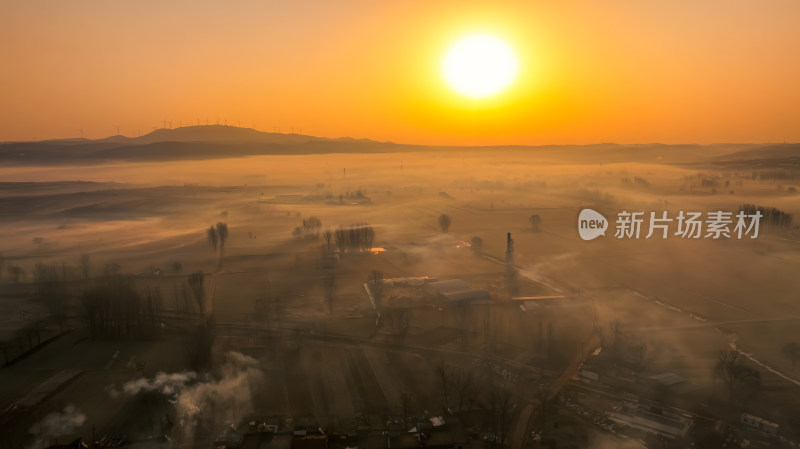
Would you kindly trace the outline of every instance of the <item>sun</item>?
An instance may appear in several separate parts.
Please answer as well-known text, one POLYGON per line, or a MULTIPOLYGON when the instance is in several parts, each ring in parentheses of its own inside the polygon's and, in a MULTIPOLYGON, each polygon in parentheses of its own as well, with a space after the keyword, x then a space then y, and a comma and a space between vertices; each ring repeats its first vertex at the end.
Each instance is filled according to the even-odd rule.
POLYGON ((517 60, 510 47, 500 39, 489 35, 472 35, 461 40, 450 49, 443 62, 443 74, 448 84, 456 91, 471 98, 483 98, 495 95, 510 85, 516 76, 517 68, 517 60))

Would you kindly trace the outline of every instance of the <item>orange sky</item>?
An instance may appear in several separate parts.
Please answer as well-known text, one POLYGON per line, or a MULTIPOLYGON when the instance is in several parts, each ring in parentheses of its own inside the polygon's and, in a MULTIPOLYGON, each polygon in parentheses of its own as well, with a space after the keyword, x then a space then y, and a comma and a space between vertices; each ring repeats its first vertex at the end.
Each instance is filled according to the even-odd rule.
POLYGON ((701 1, 645 0, 486 2, 269 1, 28 0, 0 2, 0 141, 71 137, 104 137, 116 133, 116 124, 124 135, 144 134, 169 119, 174 126, 219 121, 266 130, 298 128, 304 133, 322 136, 351 136, 410 143, 477 144, 641 143, 646 142, 683 143, 800 141, 800 3, 796 0, 705 0, 701 1), (470 33, 490 33, 508 42, 519 58, 519 74, 513 86, 490 100, 468 100, 451 91, 441 76, 441 62, 449 46, 470 33))

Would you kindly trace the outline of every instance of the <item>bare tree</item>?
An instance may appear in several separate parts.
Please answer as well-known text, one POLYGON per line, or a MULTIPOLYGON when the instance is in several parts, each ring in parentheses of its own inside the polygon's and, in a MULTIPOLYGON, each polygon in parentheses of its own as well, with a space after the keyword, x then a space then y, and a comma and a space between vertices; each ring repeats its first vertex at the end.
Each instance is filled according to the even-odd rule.
POLYGON ((41 330, 44 326, 43 327, 43 323, 40 319, 39 321, 31 322, 27 324, 21 329, 21 333, 27 338, 29 348, 33 348, 41 343, 41 330), (34 344, 34 339, 36 340, 34 344))
POLYGON ((143 328, 139 331, 144 335, 157 339, 161 334, 161 322, 160 311, 162 310, 163 300, 160 289, 157 287, 151 289, 149 285, 147 287, 144 301, 140 309, 141 319, 140 326, 143 328))
POLYGON ((541 217, 537 214, 534 214, 529 217, 529 222, 531 225, 534 231, 539 231, 539 228, 542 221, 541 217))
POLYGON ((78 262, 79 267, 83 276, 85 280, 88 280, 90 275, 91 263, 90 255, 85 253, 80 255, 78 262))
POLYGON ((334 274, 330 274, 323 279, 323 284, 324 296, 327 304, 329 315, 333 314, 332 313, 332 309, 333 303, 335 297, 337 285, 336 284, 336 277, 334 274))
POLYGON ((60 284, 59 271, 56 265, 52 265, 41 262, 37 262, 34 268, 34 280, 38 295, 48 307, 51 315, 55 322, 62 324, 65 318, 65 296, 60 284))
POLYGON ((228 237, 228 228, 226 222, 217 222, 217 224, 209 227, 207 231, 207 236, 209 244, 213 248, 216 253, 217 249, 219 253, 218 265, 218 269, 221 269, 223 263, 225 243, 228 237))
POLYGON ((205 313, 205 274, 201 271, 197 271, 188 276, 187 282, 195 298, 200 315, 205 313))
POLYGON ((122 273, 121 266, 117 263, 112 262, 105 265, 104 272, 105 276, 113 276, 118 275, 122 273))
POLYGON ((265 299, 256 299, 254 306, 254 319, 257 325, 259 333, 259 338, 263 341, 267 333, 270 329, 269 305, 265 299))
POLYGON ((796 342, 790 342, 783 346, 782 353, 791 361, 793 370, 796 366, 797 361, 800 357, 800 345, 796 342))
POLYGON ((144 298, 136 291, 130 278, 118 274, 105 276, 97 280, 92 287, 84 292, 82 300, 83 308, 90 332, 92 338, 138 338, 145 339, 158 338, 161 330, 161 323, 159 314, 162 307, 162 298, 159 290, 148 287, 144 298))
POLYGON ((505 443, 513 421, 520 412, 520 408, 517 402, 519 399, 507 385, 503 384, 497 384, 495 385, 490 385, 488 395, 489 408, 496 420, 496 429, 499 434, 499 447, 505 447, 505 443))
POLYGON ((449 215, 445 214, 441 214, 438 219, 438 222, 443 233, 447 233, 451 224, 451 218, 449 215))
POLYGON ((209 245, 213 248, 215 254, 218 248, 219 241, 216 228, 212 224, 207 230, 207 237, 209 245))
POLYGON ((176 261, 172 263, 173 272, 174 271, 175 273, 179 273, 181 272, 183 267, 181 262, 180 261, 176 261))
POLYGON ((25 275, 25 270, 21 266, 14 264, 9 265, 7 270, 11 278, 13 283, 18 283, 22 277, 23 279, 25 275))
POLYGON ((451 385, 452 375, 451 369, 445 364, 444 360, 440 360, 438 365, 436 367, 436 377, 440 384, 442 395, 443 412, 447 413, 449 409, 448 401, 449 395, 449 389, 451 385))
POLYGON ((621 331, 623 326, 619 320, 615 320, 609 323, 609 329, 611 336, 610 348, 613 353, 617 354, 621 348, 621 343, 622 335, 621 331))
POLYGON ((720 350, 719 358, 714 370, 714 377, 721 380, 731 401, 737 400, 742 401, 753 395, 758 389, 760 385, 760 373, 754 369, 746 365, 739 352, 734 349, 720 350))
POLYGON ((468 330, 467 326, 469 321, 470 311, 470 304, 466 301, 459 301, 451 307, 455 315, 461 339, 461 344, 466 346, 468 338, 468 330))
POLYGON ((349 227, 339 227, 335 232, 334 237, 336 244, 341 254, 347 251, 369 251, 372 247, 375 235, 373 227, 363 223, 350 225, 349 227))
POLYGON ((325 243, 321 247, 320 256, 321 262, 321 266, 325 268, 330 268, 338 264, 338 257, 334 255, 334 248, 333 244, 334 238, 334 233, 327 227, 322 233, 323 239, 325 243))
POLYGON ((411 416, 411 408, 413 404, 413 396, 406 391, 400 391, 400 402, 403 424, 406 429, 409 425, 411 416))
POLYGON ((0 252, 0 279, 2 279, 3 273, 5 266, 5 258, 2 252, 0 252))
POLYGON ((303 233, 306 238, 317 238, 319 235, 319 233, 322 223, 320 219, 314 216, 312 216, 307 219, 303 219, 302 224, 302 229, 303 233))
POLYGON ((458 405, 457 404, 458 410, 463 410, 465 406, 471 406, 476 398, 475 394, 477 387, 477 383, 472 370, 466 370, 468 371, 456 374, 453 379, 453 389, 457 395, 458 405))
POLYGON ((228 228, 226 222, 218 222, 216 226, 217 228, 217 235, 219 239, 219 268, 223 267, 222 266, 224 255, 225 244, 228 237, 228 228))
POLYGON ((647 356, 648 344, 643 342, 631 344, 628 349, 628 353, 630 361, 630 367, 637 377, 642 373, 649 363, 647 356))

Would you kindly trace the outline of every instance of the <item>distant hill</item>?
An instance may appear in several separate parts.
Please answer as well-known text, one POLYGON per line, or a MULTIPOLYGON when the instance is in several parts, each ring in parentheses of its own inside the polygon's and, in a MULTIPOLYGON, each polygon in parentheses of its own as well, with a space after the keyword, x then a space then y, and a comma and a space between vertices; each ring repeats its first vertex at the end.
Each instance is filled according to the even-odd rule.
POLYGON ((750 160, 773 159, 789 159, 800 158, 800 144, 793 143, 789 144, 777 144, 763 145, 735 152, 721 156, 717 159, 724 160, 750 160))
POLYGON ((782 154, 798 154, 800 145, 772 146, 737 144, 703 145, 666 145, 662 144, 624 145, 609 143, 590 145, 504 146, 438 146, 410 145, 351 138, 328 138, 306 135, 262 132, 255 129, 216 125, 182 127, 174 129, 158 129, 140 137, 113 136, 98 140, 78 139, 66 139, 32 142, 0 143, 0 165, 17 165, 95 164, 110 161, 154 161, 193 160, 268 155, 289 155, 337 153, 376 153, 414 151, 535 151, 545 163, 577 162, 596 163, 632 162, 674 164, 687 163, 712 163, 723 158, 767 157, 782 154))
POLYGON ((270 143, 295 144, 313 141, 332 140, 308 135, 275 133, 262 132, 254 129, 220 125, 207 125, 205 126, 190 126, 172 129, 158 129, 145 135, 129 139, 133 144, 143 144, 159 142, 227 142, 270 143))
POLYGON ((191 126, 172 129, 159 129, 140 137, 113 136, 96 140, 82 139, 62 139, 33 142, 18 142, 0 143, 0 163, 7 164, 41 165, 71 163, 98 163, 109 160, 165 161, 170 160, 203 159, 275 154, 296 154, 354 152, 373 152, 396 151, 397 144, 378 142, 366 139, 342 138, 326 138, 297 134, 269 133, 247 128, 217 125, 191 126))
POLYGON ((347 137, 339 138, 325 138, 308 135, 264 132, 253 129, 222 125, 205 125, 203 126, 189 126, 171 129, 158 129, 139 137, 132 138, 121 136, 114 136, 100 140, 110 142, 136 144, 144 144, 160 142, 194 142, 217 143, 232 143, 236 142, 282 144, 297 144, 309 142, 332 141, 355 142, 365 142, 378 143, 368 139, 356 139, 347 137))

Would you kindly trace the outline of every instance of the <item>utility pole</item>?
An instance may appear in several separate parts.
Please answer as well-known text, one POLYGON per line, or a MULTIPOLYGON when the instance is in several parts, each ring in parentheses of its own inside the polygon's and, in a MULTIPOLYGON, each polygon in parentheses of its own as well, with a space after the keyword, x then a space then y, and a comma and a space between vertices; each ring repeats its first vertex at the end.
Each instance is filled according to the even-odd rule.
POLYGON ((511 236, 511 232, 507 233, 507 241, 506 260, 506 264, 511 265, 509 264, 513 264, 514 260, 514 242, 511 236))

